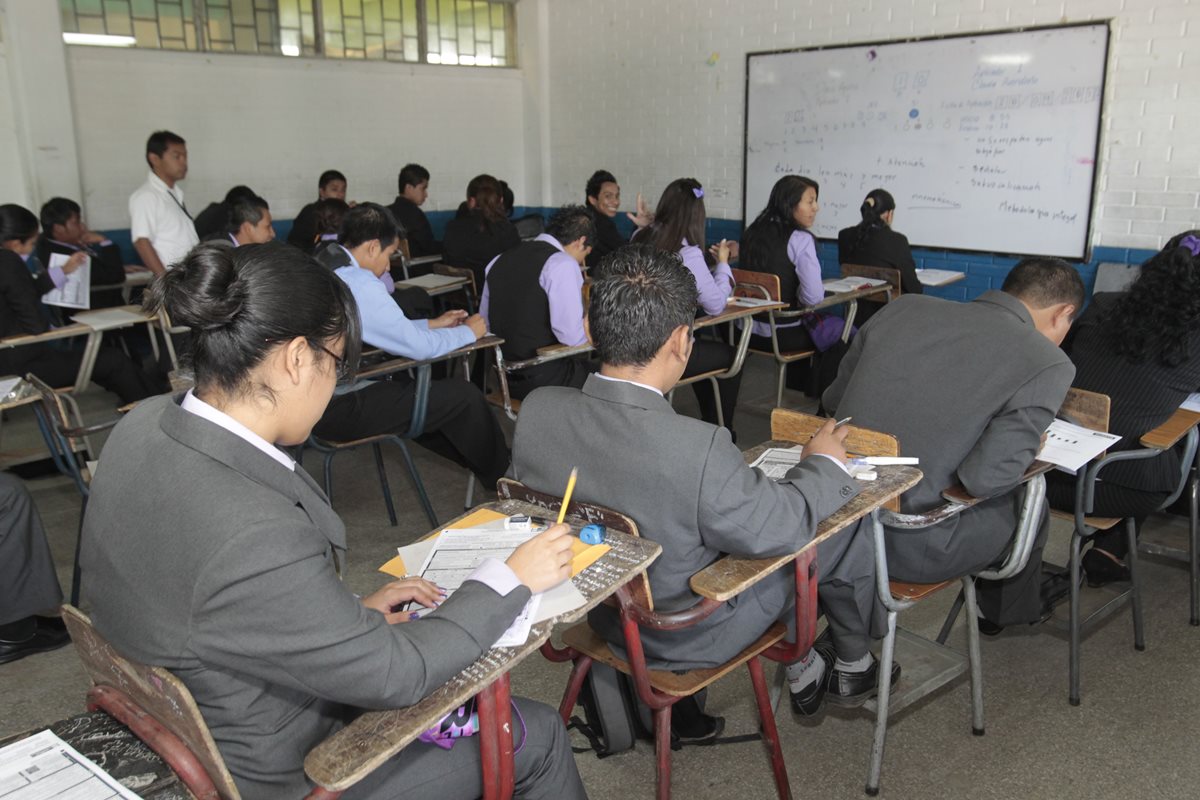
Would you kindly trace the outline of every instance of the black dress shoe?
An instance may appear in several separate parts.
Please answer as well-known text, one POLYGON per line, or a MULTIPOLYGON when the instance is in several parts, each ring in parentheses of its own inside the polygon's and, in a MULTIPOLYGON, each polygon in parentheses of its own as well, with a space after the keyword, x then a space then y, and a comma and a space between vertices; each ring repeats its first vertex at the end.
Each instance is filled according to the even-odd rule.
POLYGON ((43 629, 53 631, 67 631, 65 623, 61 617, 57 616, 39 616, 34 617, 37 627, 43 629))
POLYGON ((0 640, 0 664, 8 663, 33 654, 51 651, 62 647, 70 643, 70 638, 66 631, 55 631, 39 626, 30 637, 19 641, 12 641, 0 640))
MULTIPOLYGON (((827 695, 829 703, 844 707, 858 707, 877 694, 879 663, 872 655, 872 663, 868 669, 858 672, 845 672, 835 668, 829 671, 827 695)), ((901 672, 901 667, 894 659, 891 667, 890 686, 895 687, 901 672)))
POLYGON ((723 731, 725 724, 725 718, 704 713, 696 697, 692 696, 682 699, 672 707, 671 728, 671 738, 674 745, 711 744, 723 731))
POLYGON ((1127 582, 1131 580, 1129 567, 1104 551, 1098 551, 1094 546, 1083 554, 1081 563, 1086 575, 1087 585, 1093 588, 1098 588, 1114 582, 1123 581, 1127 582))
POLYGON ((798 692, 790 692, 791 703, 794 711, 802 716, 811 717, 816 716, 824 706, 828 690, 831 662, 825 660, 823 654, 818 650, 815 655, 824 662, 824 667, 821 677, 798 692))

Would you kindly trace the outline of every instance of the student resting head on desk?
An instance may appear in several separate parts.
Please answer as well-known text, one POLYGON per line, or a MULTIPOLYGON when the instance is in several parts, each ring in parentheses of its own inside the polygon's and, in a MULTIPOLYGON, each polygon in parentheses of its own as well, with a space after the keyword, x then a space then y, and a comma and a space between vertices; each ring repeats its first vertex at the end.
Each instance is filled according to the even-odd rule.
MULTIPOLYGON (((0 205, 0 339, 14 336, 40 334, 49 331, 51 316, 57 320, 57 310, 43 305, 41 299, 44 294, 66 285, 67 277, 86 261, 87 253, 78 250, 60 267, 48 267, 31 258, 38 237, 38 219, 29 210, 14 204, 0 205)), ((0 375, 24 375, 31 372, 54 388, 71 386, 76 382, 83 356, 83 348, 64 350, 56 343, 44 342, 0 350, 0 375)), ((93 380, 119 397, 121 404, 132 403, 169 388, 165 377, 155 377, 144 372, 118 347, 111 344, 99 348, 92 375, 93 380)))
MULTIPOLYGON (((180 397, 160 397, 136 407, 106 441, 105 465, 94 482, 83 531, 83 593, 96 627, 123 655, 172 670, 190 690, 243 797, 301 797, 311 789, 301 765, 307 752, 363 709, 401 708, 421 700, 478 658, 513 621, 533 592, 545 590, 569 577, 570 542, 559 525, 517 549, 507 562, 489 561, 444 603, 436 586, 414 578, 392 582, 360 600, 339 580, 346 547, 345 528, 314 481, 280 447, 301 444, 324 411, 338 380, 354 372, 360 345, 358 311, 351 292, 337 276, 291 246, 274 244, 237 248, 216 243, 199 246, 150 292, 149 306, 192 328, 195 389, 180 397), (414 622, 397 608, 410 600, 438 610, 414 622)), ((346 792, 344 798, 461 798, 481 795, 478 737, 468 737, 446 750, 418 740, 346 792)), ((537 798, 584 797, 564 727, 553 709, 518 698, 517 796, 537 798)))
MULTIPOLYGON (((523 404, 514 435, 512 475, 538 491, 558 492, 564 471, 579 466, 578 499, 603 504, 633 517, 643 534, 663 546, 663 555, 647 570, 657 608, 675 612, 699 600, 688 584, 691 576, 726 554, 766 558, 795 552, 812 538, 818 524, 860 491, 845 469, 844 430, 835 432, 832 420, 805 446, 804 459, 778 483, 747 465, 726 429, 676 414, 663 395, 680 379, 691 356, 696 283, 676 254, 634 244, 608 257, 594 279, 588 316, 589 332, 602 362, 601 373, 589 377, 582 389, 546 388, 532 394, 523 404)), ((869 527, 856 525, 817 545, 821 607, 829 624, 828 633, 805 659, 788 667, 793 704, 800 713, 815 714, 828 696, 842 705, 859 705, 874 694, 878 669, 868 647, 884 631, 875 589, 873 548, 869 527)), ((715 667, 741 651, 778 620, 794 620, 795 580, 787 566, 760 581, 700 623, 681 631, 642 631, 647 659, 670 669, 715 667)), ((588 617, 593 627, 613 645, 624 642, 615 610, 601 606, 588 617)), ((703 726, 687 735, 703 737, 703 726)), ((709 721, 708 733, 720 727, 709 721)))
MULTIPOLYGON (((614 221, 620 207, 620 187, 614 175, 606 170, 597 170, 587 181, 585 192, 587 204, 594 211, 597 234, 593 250, 589 257, 589 265, 596 265, 606 256, 626 244, 626 240, 619 232, 614 221)), ((640 192, 637 196, 636 213, 627 212, 626 216, 639 229, 648 225, 654 220, 640 192)))
POLYGON ((443 237, 443 254, 445 262, 452 266, 470 268, 474 274, 476 287, 483 287, 485 266, 498 255, 520 244, 521 240, 504 207, 502 191, 499 181, 489 174, 475 176, 467 185, 465 209, 446 225, 443 237))
MULTIPOLYGON (((652 224, 635 232, 635 240, 663 252, 678 253, 696 283, 696 304, 705 315, 721 314, 733 292, 734 280, 728 262, 736 253, 736 245, 723 241, 713 248, 714 265, 710 270, 705 253, 705 230, 706 218, 703 187, 694 178, 682 178, 669 183, 660 197, 652 224)), ((718 339, 702 338, 697 340, 683 378, 730 367, 735 359, 735 348, 718 339)), ((741 378, 740 374, 720 381, 720 403, 725 426, 732 432, 741 378)), ((710 381, 702 380, 692 384, 700 409, 702 419, 715 424, 717 420, 717 402, 710 381)))
MULTIPOLYGON (((1111 398, 1110 431, 1124 437, 1112 450, 1140 449, 1139 437, 1168 420, 1190 393, 1200 391, 1200 229, 1175 235, 1160 252, 1143 264, 1138 279, 1123 292, 1097 293, 1063 344, 1076 368, 1074 387, 1106 394, 1111 398)), ((1150 459, 1113 463, 1104 468, 1096 485, 1093 514, 1106 517, 1133 517, 1139 530, 1146 517, 1161 507, 1179 483, 1182 443, 1150 459)), ((1129 578, 1126 539, 1121 525, 1092 537, 1093 546, 1083 554, 1082 563, 1091 587, 1129 578)), ((1047 474, 1050 506, 1073 512, 1075 479, 1058 471, 1047 474)))

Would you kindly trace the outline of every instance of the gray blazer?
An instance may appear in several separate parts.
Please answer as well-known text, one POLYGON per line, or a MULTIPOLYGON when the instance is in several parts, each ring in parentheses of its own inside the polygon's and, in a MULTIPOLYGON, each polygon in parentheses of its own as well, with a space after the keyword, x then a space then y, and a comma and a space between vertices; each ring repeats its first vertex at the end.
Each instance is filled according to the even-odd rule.
MULTIPOLYGON (((540 491, 561 495, 571 467, 579 466, 575 498, 608 506, 633 517, 642 535, 661 544, 664 552, 648 571, 657 610, 684 609, 700 599, 689 589, 689 577, 727 553, 762 558, 793 552, 812 537, 818 523, 859 493, 854 481, 831 460, 807 458, 779 484, 747 466, 726 429, 677 414, 661 395, 629 383, 611 381, 592 375, 581 389, 545 386, 525 399, 514 434, 512 476, 540 491)), ((785 569, 729 602, 701 624, 676 633, 642 633, 647 656, 679 666, 709 666, 723 662, 754 640, 784 611, 795 591, 790 571, 785 569)), ((610 608, 592 616, 593 626, 612 643, 623 641, 610 608)), ((869 550, 855 567, 872 575, 869 550)))
POLYGON ((178 407, 179 397, 147 399, 122 420, 108 440, 92 491, 83 530, 83 592, 100 633, 131 658, 172 670, 190 689, 242 794, 247 798, 300 797, 310 789, 301 767, 307 751, 361 710, 406 706, 427 695, 477 658, 508 626, 530 595, 522 586, 503 596, 472 581, 423 621, 389 627, 381 614, 365 608, 341 582, 337 571, 346 551, 345 529, 321 491, 303 469, 290 470, 235 435, 178 407))
POLYGON ((947 579, 990 564, 1003 554, 1015 527, 1015 504, 1011 493, 1036 455, 1042 434, 1056 415, 1076 370, 1062 351, 1036 330, 1029 312, 1017 298, 1000 291, 989 291, 970 303, 958 303, 926 296, 906 295, 888 304, 862 328, 847 352, 836 380, 823 394, 823 405, 841 417, 854 416, 854 424, 897 435, 902 455, 918 456, 925 479, 901 498, 904 512, 922 512, 942 505, 941 491, 959 482, 975 497, 1002 496, 923 534, 897 534, 889 537, 889 572, 901 580, 928 581, 947 579))

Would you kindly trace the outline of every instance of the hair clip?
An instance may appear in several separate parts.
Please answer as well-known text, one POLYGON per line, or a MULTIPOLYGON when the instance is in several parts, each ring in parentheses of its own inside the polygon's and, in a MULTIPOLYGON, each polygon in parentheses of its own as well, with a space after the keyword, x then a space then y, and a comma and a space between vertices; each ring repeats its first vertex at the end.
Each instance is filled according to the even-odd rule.
POLYGON ((702 199, 704 196, 704 191, 702 187, 697 187, 692 189, 694 196, 698 199, 702 199))
POLYGON ((1200 239, 1190 233, 1180 241, 1179 246, 1187 249, 1192 253, 1193 257, 1200 255, 1200 239))

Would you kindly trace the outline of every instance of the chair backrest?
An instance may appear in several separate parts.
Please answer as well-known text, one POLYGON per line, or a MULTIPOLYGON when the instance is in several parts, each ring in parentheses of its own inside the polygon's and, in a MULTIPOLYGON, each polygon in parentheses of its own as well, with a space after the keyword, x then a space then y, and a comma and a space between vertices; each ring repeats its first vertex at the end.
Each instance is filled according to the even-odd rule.
MULTIPOLYGON (((568 515, 582 519, 589 523, 600 523, 611 529, 636 537, 640 536, 636 522, 628 516, 612 509, 596 504, 584 502, 573 499, 568 506, 568 515)), ((529 503, 544 508, 550 512, 557 512, 562 506, 562 497, 539 492, 516 480, 508 478, 501 478, 497 485, 498 496, 502 499, 509 499, 529 503)), ((653 610, 653 600, 647 575, 643 572, 633 582, 632 592, 635 602, 649 610, 653 610)))
MULTIPOLYGON (((166 669, 144 665, 122 656, 93 626, 89 618, 73 605, 63 605, 63 618, 85 670, 94 685, 111 687, 125 694, 142 710, 181 740, 204 768, 223 800, 240 800, 240 795, 192 696, 183 683, 166 669)), ((156 749, 153 742, 146 742, 152 749, 156 749)))
POLYGON ((90 475, 85 462, 81 464, 75 453, 87 450, 87 444, 82 437, 69 436, 66 432, 75 428, 63 397, 34 374, 28 373, 25 379, 35 390, 40 400, 40 411, 45 423, 44 437, 51 456, 58 470, 74 480, 81 494, 87 495, 90 482, 90 475))
POLYGON ((774 274, 740 269, 732 269, 735 285, 735 296, 758 297, 762 296, 736 284, 759 287, 766 293, 766 299, 779 302, 781 295, 780 281, 778 276, 774 274))
POLYGON ((895 268, 850 264, 841 264, 841 277, 860 277, 877 279, 887 281, 892 287, 892 298, 899 297, 902 293, 901 278, 899 270, 895 268))
POLYGON ((1109 396, 1072 387, 1068 391, 1059 412, 1062 417, 1073 423, 1094 431, 1107 432, 1109 427, 1111 403, 1109 396))
POLYGON ((585 315, 590 306, 590 293, 592 286, 592 278, 586 277, 584 280, 582 287, 582 299, 585 315))
MULTIPOLYGON (((805 443, 826 423, 827 419, 800 412, 782 408, 776 408, 772 411, 771 422, 771 438, 775 440, 805 443)), ((864 456, 900 456, 898 439, 893 435, 847 424, 847 436, 844 442, 847 453, 864 456)), ((900 508, 899 497, 884 505, 887 509, 898 512, 900 508)))
POLYGON ((407 238, 399 239, 398 251, 406 261, 411 260, 411 250, 407 238))

